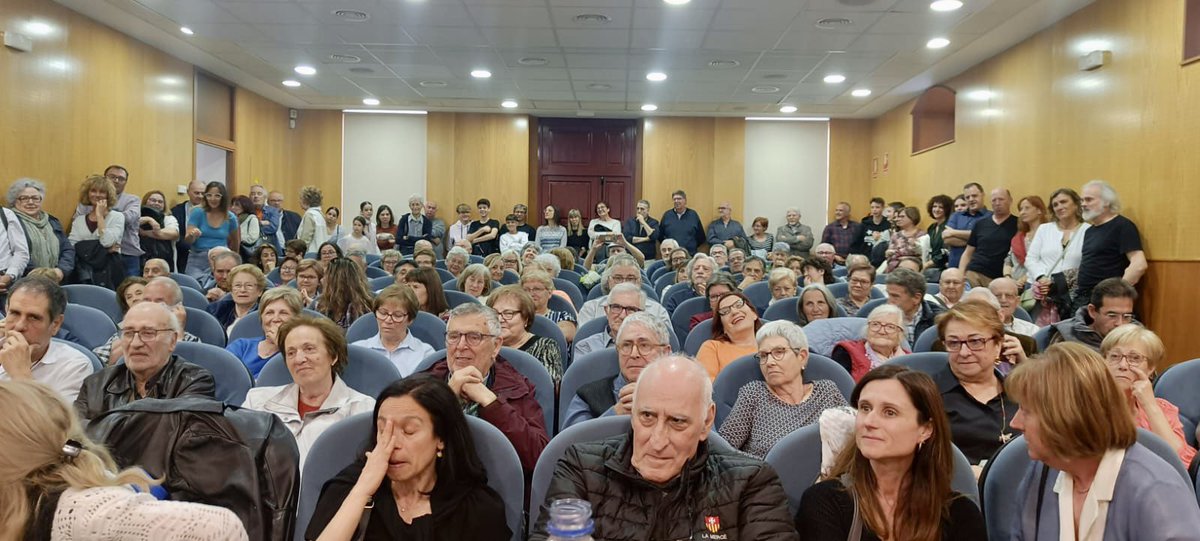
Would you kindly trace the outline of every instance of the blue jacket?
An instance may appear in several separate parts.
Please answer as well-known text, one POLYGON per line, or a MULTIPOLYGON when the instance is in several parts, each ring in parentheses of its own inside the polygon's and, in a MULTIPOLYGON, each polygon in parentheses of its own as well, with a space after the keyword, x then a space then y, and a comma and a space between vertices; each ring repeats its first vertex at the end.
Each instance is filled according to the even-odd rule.
POLYGON ((265 242, 275 247, 278 252, 282 252, 282 247, 279 241, 277 233, 281 225, 281 210, 265 204, 261 209, 262 213, 262 218, 260 222, 261 235, 265 242))
MULTIPOLYGON (((301 215, 289 210, 282 210, 281 223, 280 227, 283 233, 284 241, 294 240, 297 236, 297 232, 302 219, 301 215)), ((315 247, 308 247, 312 249, 315 247)))
POLYGON ((406 255, 411 255, 414 249, 415 243, 419 240, 428 240, 432 243, 432 221, 423 217, 421 235, 419 236, 412 236, 408 235, 408 226, 411 213, 407 213, 400 217, 397 223, 396 242, 396 249, 406 255))
POLYGON ((681 247, 687 249, 689 254, 695 254, 699 246, 705 243, 706 238, 704 227, 696 211, 690 208, 686 209, 682 217, 678 216, 673 208, 666 211, 660 221, 660 226, 658 230, 658 238, 660 242, 668 238, 675 239, 681 247))

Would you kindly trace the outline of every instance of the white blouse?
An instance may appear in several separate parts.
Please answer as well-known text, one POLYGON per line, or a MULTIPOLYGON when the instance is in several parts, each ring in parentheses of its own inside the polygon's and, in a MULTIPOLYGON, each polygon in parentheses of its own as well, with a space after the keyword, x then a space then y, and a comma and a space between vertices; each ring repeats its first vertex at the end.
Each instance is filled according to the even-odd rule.
POLYGON ((621 222, 615 219, 601 220, 597 218, 589 221, 588 228, 589 237, 593 242, 599 235, 611 233, 615 235, 621 235, 621 222), (608 227, 609 231, 597 231, 595 227, 601 225, 608 227))
POLYGON ((248 535, 239 518, 229 509, 197 503, 158 500, 150 494, 136 493, 125 487, 101 487, 88 489, 68 489, 62 494, 53 518, 51 541, 64 541, 84 539, 139 541, 237 541, 248 540, 248 535))
POLYGON ((87 215, 79 215, 74 218, 68 238, 72 245, 84 240, 99 240, 102 246, 111 247, 120 243, 124 233, 125 219, 123 214, 115 210, 110 210, 106 216, 103 230, 90 231, 86 222, 87 215))
POLYGON ((1035 234, 1026 256, 1025 265, 1030 280, 1071 269, 1078 269, 1081 259, 1084 233, 1090 224, 1081 223, 1072 235, 1064 251, 1062 244, 1062 233, 1054 222, 1049 222, 1039 226, 1035 234))

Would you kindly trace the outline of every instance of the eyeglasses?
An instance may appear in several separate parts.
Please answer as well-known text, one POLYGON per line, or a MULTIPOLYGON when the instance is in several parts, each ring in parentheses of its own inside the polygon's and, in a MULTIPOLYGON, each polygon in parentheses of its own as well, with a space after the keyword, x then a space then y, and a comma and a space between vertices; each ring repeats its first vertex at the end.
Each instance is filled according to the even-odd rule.
MULTIPOLYGON (((893 334, 901 331, 903 329, 896 324, 886 323, 878 321, 872 321, 867 324, 870 331, 881 332, 884 334, 893 334)), ((948 342, 946 346, 949 346, 948 342)))
POLYGON ((732 311, 737 310, 743 309, 746 305, 745 301, 739 299, 732 304, 723 308, 718 309, 717 312, 719 316, 724 316, 729 315, 732 311))
POLYGON ((115 182, 116 181, 123 181, 127 180, 127 177, 125 177, 117 175, 104 175, 107 180, 115 182))
POLYGON ((636 342, 630 341, 626 341, 617 345, 617 350, 624 355, 628 355, 632 353, 635 348, 642 354, 650 352, 655 348, 663 346, 662 344, 651 343, 647 341, 636 342))
POLYGON ((500 319, 504 321, 510 321, 522 312, 518 310, 506 310, 504 311, 497 311, 497 314, 500 319))
POLYGON ((446 341, 448 345, 457 344, 461 339, 465 339, 468 346, 473 347, 480 345, 484 338, 492 338, 496 335, 476 332, 468 332, 464 333, 455 331, 446 333, 446 341))
POLYGON ((776 361, 777 363, 783 360, 784 356, 790 351, 797 352, 797 349, 781 347, 776 347, 769 351, 759 351, 756 355, 760 365, 766 365, 772 360, 776 361))
POLYGON ((1107 363, 1113 366, 1118 366, 1122 361, 1126 362, 1129 367, 1140 367, 1148 365, 1148 359, 1140 354, 1132 353, 1123 354, 1119 352, 1110 352, 1105 359, 1107 363))
POLYGON ((120 330, 120 338, 125 341, 132 342, 135 337, 140 337, 145 344, 154 341, 161 333, 170 332, 174 332, 174 330, 169 328, 164 329, 151 329, 129 330, 120 330))
POLYGON ((24 196, 19 196, 15 199, 20 203, 35 202, 39 202, 43 201, 43 197, 40 195, 22 195, 24 196))
POLYGON ((378 321, 382 321, 401 322, 408 318, 408 314, 399 312, 392 313, 381 311, 376 311, 375 316, 378 321))
POLYGON ((960 340, 952 339, 944 340, 943 343, 948 352, 958 352, 964 344, 971 351, 981 351, 987 343, 993 340, 992 338, 971 338, 966 340, 960 340))
POLYGON ((1128 323, 1134 321, 1134 313, 1125 313, 1113 312, 1105 312, 1102 314, 1105 319, 1112 320, 1117 320, 1128 323))
POLYGON ((549 291, 546 287, 528 287, 527 288, 523 288, 525 292, 531 295, 545 293, 549 291))
POLYGON ((640 277, 638 276, 622 276, 614 274, 610 276, 610 280, 614 285, 622 283, 634 283, 639 281, 640 277))
POLYGON ((849 284, 856 285, 870 285, 872 280, 865 279, 853 278, 849 280, 849 284))
POLYGON ((604 308, 615 315, 618 315, 622 313, 629 314, 637 313, 643 311, 642 308, 634 306, 627 306, 615 304, 609 304, 604 308))

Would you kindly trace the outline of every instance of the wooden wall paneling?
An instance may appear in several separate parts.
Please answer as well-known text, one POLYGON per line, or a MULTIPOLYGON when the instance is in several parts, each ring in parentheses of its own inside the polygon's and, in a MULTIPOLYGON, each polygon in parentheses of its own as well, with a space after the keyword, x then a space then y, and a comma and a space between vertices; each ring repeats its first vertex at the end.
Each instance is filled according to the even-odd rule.
POLYGON ((651 202, 651 213, 658 217, 671 208, 671 192, 681 188, 688 194, 688 206, 698 212, 703 222, 708 223, 715 214, 715 206, 713 184, 715 156, 714 146, 715 134, 715 124, 713 118, 683 117, 657 117, 646 119, 644 123, 642 175, 643 197, 651 202))
MULTIPOLYGON (((303 186, 312 185, 322 190, 324 207, 334 206, 343 207, 342 190, 343 113, 338 110, 304 110, 299 113, 296 130, 292 130, 287 155, 291 167, 286 170, 286 178, 276 181, 285 195, 288 208, 299 211, 299 191, 303 186)), ((357 214, 357 206, 350 211, 357 214)), ((279 121, 286 127, 286 120, 279 121)))
POLYGON ((427 124, 427 196, 439 202, 440 207, 449 210, 440 212, 443 219, 452 220, 456 217, 452 209, 459 203, 465 203, 474 209, 476 199, 487 197, 492 203, 491 218, 502 221, 516 203, 529 203, 531 199, 530 180, 531 173, 529 117, 521 115, 459 113, 430 113, 427 124))
POLYGON ((234 141, 234 87, 224 82, 202 72, 197 72, 195 76, 195 129, 198 137, 202 136, 217 141, 234 141))
POLYGON ((848 201, 854 211, 865 210, 865 204, 871 194, 871 146, 872 120, 833 119, 829 125, 829 208, 826 221, 833 221, 833 207, 840 201, 848 201))
POLYGON ((1160 372, 1169 365, 1188 360, 1200 358, 1200 333, 1195 332, 1195 321, 1194 317, 1196 302, 1200 297, 1200 284, 1196 280, 1196 276, 1200 276, 1200 261, 1150 261, 1148 271, 1139 285, 1140 295, 1137 310, 1144 323, 1163 338, 1167 354, 1158 368, 1160 372))
MULTIPOLYGON (((745 192, 745 136, 746 122, 744 118, 714 118, 713 147, 713 202, 710 212, 710 219, 716 218, 716 208, 721 202, 728 201, 733 209, 733 217, 742 223, 748 234, 754 217, 746 214, 744 202, 745 192)), ((769 217, 774 223, 779 219, 775 217, 769 217)))
MULTIPOLYGON (((295 136, 295 131, 309 129, 297 122, 297 130, 288 129, 288 108, 266 99, 248 90, 237 88, 235 92, 235 129, 234 138, 237 143, 237 149, 235 194, 248 194, 251 186, 261 184, 269 190, 282 190, 291 175, 293 155, 289 151, 290 139, 295 136)), ((298 210, 298 189, 290 189, 285 192, 285 204, 290 207, 295 206, 298 210)))

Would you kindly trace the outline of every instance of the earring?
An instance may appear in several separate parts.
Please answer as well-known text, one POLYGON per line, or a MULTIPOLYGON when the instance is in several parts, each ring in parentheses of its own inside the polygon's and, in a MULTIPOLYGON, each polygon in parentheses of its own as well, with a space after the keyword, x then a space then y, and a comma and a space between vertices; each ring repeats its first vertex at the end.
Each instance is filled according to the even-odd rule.
POLYGON ((437 458, 442 458, 443 456, 443 452, 440 448, 436 453, 437 458))
POLYGON ((926 441, 922 440, 918 442, 918 452, 920 452, 922 450, 924 442, 926 441))

